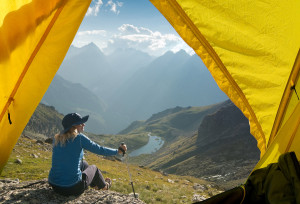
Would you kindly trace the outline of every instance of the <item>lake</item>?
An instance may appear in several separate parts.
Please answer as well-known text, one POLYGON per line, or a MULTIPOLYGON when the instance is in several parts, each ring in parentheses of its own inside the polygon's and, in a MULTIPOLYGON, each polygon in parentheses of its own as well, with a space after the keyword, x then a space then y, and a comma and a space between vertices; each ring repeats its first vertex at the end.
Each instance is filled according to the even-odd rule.
POLYGON ((129 152, 129 156, 133 157, 136 156, 143 154, 151 154, 155 152, 161 148, 163 146, 164 142, 161 138, 162 137, 156 136, 152 136, 150 132, 148 135, 149 136, 149 140, 147 144, 138 149, 133 151, 130 154, 129 152))

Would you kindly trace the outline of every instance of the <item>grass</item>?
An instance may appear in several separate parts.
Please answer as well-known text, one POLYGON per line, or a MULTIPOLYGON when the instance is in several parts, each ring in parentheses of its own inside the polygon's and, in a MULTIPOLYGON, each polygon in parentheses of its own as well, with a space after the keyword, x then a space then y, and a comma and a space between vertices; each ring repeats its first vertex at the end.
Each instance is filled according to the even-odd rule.
MULTIPOLYGON (((95 164, 100 169, 105 177, 109 177, 112 179, 113 183, 111 190, 126 194, 133 193, 128 171, 129 168, 135 190, 135 192, 139 194, 140 199, 147 203, 191 203, 194 194, 200 194, 206 197, 219 193, 219 190, 211 187, 208 182, 193 177, 170 175, 163 175, 161 172, 155 171, 145 167, 140 167, 136 165, 128 164, 128 169, 126 163, 127 162, 112 161, 91 153, 87 153, 85 156, 88 163, 91 164, 95 164), (203 192, 199 192, 193 188, 195 183, 201 184, 207 186, 207 191, 203 192)), ((1 179, 8 178, 14 179, 18 178, 20 181, 33 180, 37 180, 47 178, 51 165, 51 146, 48 144, 39 144, 34 140, 22 137, 21 136, 0 176, 1 179), (22 160, 22 164, 15 163, 16 159, 22 160)))

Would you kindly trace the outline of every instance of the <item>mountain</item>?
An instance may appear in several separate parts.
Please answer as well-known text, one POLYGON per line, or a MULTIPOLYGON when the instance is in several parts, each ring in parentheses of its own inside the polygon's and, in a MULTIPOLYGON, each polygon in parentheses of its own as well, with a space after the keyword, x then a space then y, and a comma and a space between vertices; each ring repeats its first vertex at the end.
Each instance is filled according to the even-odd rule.
POLYGON ((45 139, 49 137, 53 137, 53 136, 61 131, 63 127, 61 123, 63 116, 61 113, 57 112, 53 106, 48 106, 44 104, 40 103, 31 117, 24 130, 22 134, 29 137, 34 138, 40 139, 43 138, 45 139))
POLYGON ((74 83, 80 83, 98 96, 104 100, 108 100, 116 89, 134 73, 141 67, 145 66, 152 61, 153 57, 143 52, 132 49, 120 49, 116 51, 108 56, 104 55, 100 49, 93 43, 87 45, 79 48, 71 46, 57 74, 74 83))
POLYGON ((171 143, 175 141, 180 137, 185 136, 183 137, 188 137, 192 136, 205 116, 214 112, 218 109, 218 107, 222 105, 222 103, 208 106, 196 107, 177 107, 165 110, 161 112, 154 114, 147 120, 143 122, 141 121, 136 121, 132 123, 129 127, 119 133, 122 134, 135 134, 145 132, 150 132, 154 135, 158 135, 162 137, 167 143, 171 143))
POLYGON ((71 46, 63 62, 58 71, 58 75, 62 76, 65 79, 71 82, 76 83, 80 83, 85 87, 92 91, 100 91, 96 89, 98 89, 105 86, 107 81, 106 75, 111 69, 109 64, 106 59, 106 57, 94 43, 91 43, 81 48, 78 48, 71 46), (97 84, 97 86, 94 85, 97 84))
POLYGON ((133 73, 139 69, 141 67, 147 66, 154 58, 155 57, 152 57, 146 53, 137 50, 132 48, 125 48, 121 49, 118 49, 114 52, 107 56, 107 60, 108 60, 112 67, 116 68, 119 72, 124 74, 129 73, 127 72, 133 73), (136 60, 131 60, 131 59, 135 59, 136 60))
POLYGON ((91 44, 78 48, 71 46, 64 61, 61 66, 56 76, 61 77, 74 84, 68 86, 68 91, 65 89, 67 85, 61 88, 61 80, 54 80, 45 95, 43 103, 54 106, 59 111, 64 113, 77 111, 82 114, 91 114, 95 116, 87 129, 95 133, 110 134, 114 134, 126 128, 132 121, 141 120, 145 120, 150 117, 152 113, 159 112, 177 106, 204 106, 220 102, 226 100, 228 96, 221 92, 208 71, 198 56, 190 56, 184 51, 180 51, 176 53, 170 52, 165 53, 164 55, 154 59, 149 55, 133 49, 120 49, 108 56, 104 55, 101 51, 95 44, 91 44), (77 87, 81 85, 80 89, 86 88, 84 94, 82 90, 75 100, 67 100, 71 97, 64 97, 66 92, 72 93, 74 97, 77 87), (81 97, 80 106, 78 101, 81 97))
POLYGON ((187 141, 182 142, 180 146, 176 149, 172 159, 156 167, 165 169, 165 171, 182 175, 192 175, 198 177, 214 178, 221 179, 225 182, 229 180, 239 180, 247 177, 259 159, 259 151, 256 145, 256 141, 250 133, 250 130, 248 121, 243 115, 240 110, 235 107, 231 102, 218 109, 215 113, 207 115, 201 123, 196 134, 187 141), (193 150, 182 154, 179 152, 187 149, 193 150))
MULTIPOLYGON (((154 115, 142 124, 138 124, 137 128, 126 133, 134 133, 146 131, 151 131, 151 135, 158 135, 164 138, 165 142, 163 147, 149 157, 142 156, 143 164, 148 166, 153 169, 162 170, 168 173, 193 176, 216 182, 225 187, 231 188, 235 185, 239 184, 245 180, 258 161, 260 153, 256 145, 256 141, 250 133, 249 122, 235 105, 231 101, 226 101, 218 104, 204 107, 192 107, 182 108, 178 107, 164 111, 154 115)), ((135 160, 140 161, 137 157, 135 160)))
MULTIPOLYGON (((153 59, 153 57, 152 57, 146 53, 130 48, 125 48, 121 49, 117 49, 117 50, 106 57, 111 67, 110 73, 106 75, 106 78, 109 79, 110 85, 105 87, 109 87, 108 92, 104 93, 103 98, 107 99, 107 103, 110 103, 110 99, 111 97, 123 84, 125 82, 137 71, 141 68, 148 65, 153 59)), ((102 95, 103 93, 99 92, 96 92, 97 95, 102 95)))
POLYGON ((198 56, 191 56, 183 51, 176 53, 168 52, 164 55, 156 59, 149 65, 139 70, 125 83, 117 90, 109 102, 108 111, 116 111, 126 118, 128 122, 135 120, 144 120, 152 115, 152 113, 158 112, 176 106, 202 106, 217 103, 227 99, 226 95, 222 92, 221 92, 208 71, 198 56))
POLYGON ((51 84, 43 98, 41 102, 48 105, 54 106, 56 110, 63 114, 67 114, 73 112, 77 112, 83 115, 90 115, 89 121, 86 125, 86 130, 91 132, 98 133, 104 131, 110 131, 103 117, 105 110, 105 106, 104 102, 94 94, 80 84, 78 83, 72 83, 64 79, 58 75, 56 75, 53 80, 51 84))

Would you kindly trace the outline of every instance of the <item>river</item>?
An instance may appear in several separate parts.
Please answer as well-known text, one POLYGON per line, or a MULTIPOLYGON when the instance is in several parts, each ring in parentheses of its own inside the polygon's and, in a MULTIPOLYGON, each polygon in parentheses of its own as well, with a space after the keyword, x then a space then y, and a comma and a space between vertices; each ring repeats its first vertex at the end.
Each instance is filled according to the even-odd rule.
POLYGON ((155 152, 161 148, 163 146, 164 142, 161 138, 162 137, 156 136, 152 136, 150 132, 148 135, 149 136, 149 140, 147 144, 138 149, 133 151, 130 154, 129 152, 129 156, 133 157, 136 156, 143 154, 151 154, 155 152))

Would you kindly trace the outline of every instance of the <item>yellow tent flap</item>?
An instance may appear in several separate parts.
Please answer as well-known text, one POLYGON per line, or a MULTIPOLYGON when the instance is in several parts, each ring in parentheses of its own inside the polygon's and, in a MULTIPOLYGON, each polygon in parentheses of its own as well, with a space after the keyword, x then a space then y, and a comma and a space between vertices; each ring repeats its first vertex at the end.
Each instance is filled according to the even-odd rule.
MULTIPOLYGON (((248 0, 242 1, 230 0, 226 1, 218 0, 150 0, 166 18, 180 35, 195 51, 202 59, 219 86, 240 109, 249 120, 252 135, 256 138, 262 157, 258 168, 277 160, 276 155, 283 152, 295 150, 299 157, 300 152, 299 143, 299 101, 296 92, 300 93, 298 80, 299 76, 299 58, 297 54, 300 47, 300 1, 266 1, 248 0)), ((53 78, 67 51, 91 1, 73 0, 22 0, 14 1, 7 0, 1 2, 0 23, 0 128, 0 173, 5 164, 17 140, 53 78)))
POLYGON ((51 82, 63 59, 71 43, 90 4, 89 0, 84 1, 80 0, 53 0, 49 1, 39 0, 26 0, 12 1, 8 0, 1 3, 0 22, 0 68, 1 72, 0 77, 0 128, 1 132, 0 139, 0 172, 1 172, 16 142, 51 82))
MULTIPOLYGON (((289 80, 300 45, 300 1, 256 1, 250 0, 242 1, 230 0, 226 1, 218 0, 214 1, 208 0, 150 0, 153 4, 166 18, 179 34, 194 50, 202 59, 219 86, 240 109, 249 120, 251 132, 256 139, 262 156, 272 147, 272 141, 279 140, 275 135, 284 124, 283 120, 288 121, 290 114, 298 114, 294 110, 297 104, 290 102, 280 105, 285 91, 290 89, 291 85, 289 80), (280 106, 284 112, 284 118, 277 113, 280 106)), ((289 131, 281 140, 287 141, 291 136, 289 131)), ((300 156, 300 150, 297 150, 298 156, 300 156)))

